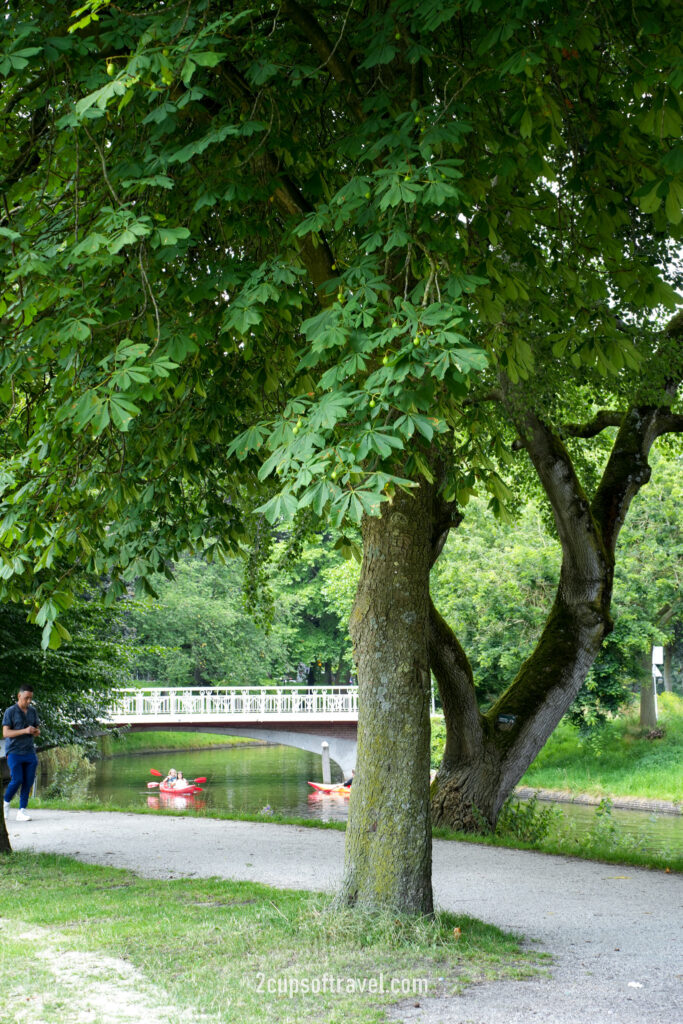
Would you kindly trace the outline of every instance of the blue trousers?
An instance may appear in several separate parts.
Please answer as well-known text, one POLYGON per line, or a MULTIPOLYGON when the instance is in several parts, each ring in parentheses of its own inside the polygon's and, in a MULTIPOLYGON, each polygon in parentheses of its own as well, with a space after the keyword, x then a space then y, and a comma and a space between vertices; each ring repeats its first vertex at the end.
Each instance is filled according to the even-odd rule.
POLYGON ((34 782, 38 763, 38 759, 35 752, 15 753, 10 752, 7 756, 7 762, 11 775, 11 779, 5 791, 4 800, 9 803, 20 788, 20 808, 27 808, 30 792, 34 782))

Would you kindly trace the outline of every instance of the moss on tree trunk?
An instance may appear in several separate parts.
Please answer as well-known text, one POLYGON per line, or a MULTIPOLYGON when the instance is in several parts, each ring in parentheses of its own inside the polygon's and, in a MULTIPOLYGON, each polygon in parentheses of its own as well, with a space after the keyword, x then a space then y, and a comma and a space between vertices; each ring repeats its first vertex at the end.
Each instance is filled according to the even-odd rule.
MULTIPOLYGON (((513 682, 484 716, 477 707, 471 670, 458 641, 433 607, 430 616, 430 663, 439 684, 446 723, 446 746, 443 761, 432 788, 433 822, 471 831, 494 827, 501 807, 572 703, 612 626, 610 616, 616 540, 632 499, 649 477, 648 453, 662 426, 659 409, 634 406, 625 414, 604 473, 591 503, 584 493, 565 445, 537 415, 510 401, 510 412, 519 429, 521 446, 526 448, 552 507, 563 556, 557 595, 536 648, 520 669, 513 682)), ((641 717, 651 712, 647 697, 652 695, 644 685, 641 717)))
POLYGON ((358 671, 359 698, 358 764, 352 793, 346 839, 344 874, 339 897, 340 903, 375 908, 386 907, 408 913, 431 914, 433 910, 431 879, 431 832, 429 807, 430 679, 427 647, 432 489, 424 484, 411 494, 399 493, 384 508, 381 519, 366 518, 363 525, 364 560, 350 625, 358 671))

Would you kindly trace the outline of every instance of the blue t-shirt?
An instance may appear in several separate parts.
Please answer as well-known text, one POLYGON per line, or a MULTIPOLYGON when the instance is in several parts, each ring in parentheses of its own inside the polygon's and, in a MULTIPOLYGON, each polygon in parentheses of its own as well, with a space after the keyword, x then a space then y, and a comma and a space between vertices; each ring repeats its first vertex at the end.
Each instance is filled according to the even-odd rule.
MULTIPOLYGON (((22 711, 18 704, 15 704, 5 711, 3 718, 2 725, 14 730, 23 729, 29 726, 38 727, 39 722, 36 710, 30 704, 26 712, 22 711)), ((14 737, 6 737, 5 742, 5 756, 11 753, 17 754, 35 753, 35 747, 34 736, 29 733, 14 737)))

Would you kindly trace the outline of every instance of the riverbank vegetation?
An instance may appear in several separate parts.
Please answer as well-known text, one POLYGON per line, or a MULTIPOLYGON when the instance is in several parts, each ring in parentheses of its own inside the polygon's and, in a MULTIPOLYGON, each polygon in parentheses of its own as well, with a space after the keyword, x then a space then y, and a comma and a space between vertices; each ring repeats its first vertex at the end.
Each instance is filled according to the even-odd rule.
POLYGON ((561 724, 526 773, 521 784, 536 788, 566 790, 573 794, 586 793, 599 797, 612 796, 627 796, 683 802, 683 699, 674 694, 663 693, 659 697, 660 716, 657 729, 651 730, 640 725, 638 708, 634 705, 626 712, 605 723, 599 730, 583 736, 567 723, 561 724))
MULTIPOLYGON (((520 785, 537 789, 561 790, 573 796, 585 793, 598 798, 620 796, 683 803, 683 699, 676 694, 664 693, 659 696, 660 719, 656 730, 640 726, 638 705, 632 702, 619 714, 604 720, 599 728, 583 733, 565 720, 560 724, 521 780, 520 785)), ((445 741, 445 728, 442 718, 432 718, 432 768, 438 768, 442 758, 445 741)))
POLYGON ((188 733, 177 731, 169 732, 157 731, 147 732, 124 732, 117 737, 106 736, 100 739, 99 752, 101 757, 113 757, 144 753, 185 751, 258 744, 262 741, 240 736, 227 736, 211 733, 188 733))
MULTIPOLYGON (((624 827, 619 815, 612 813, 611 797, 620 796, 658 800, 681 801, 683 792, 683 765, 679 754, 683 746, 683 701, 672 693, 660 696, 662 735, 651 739, 638 723, 638 709, 605 723, 601 729, 584 736, 567 722, 560 726, 522 782, 533 789, 563 790, 574 796, 587 791, 599 801, 596 807, 586 811, 586 822, 579 826, 565 805, 530 800, 520 804, 511 800, 504 808, 494 832, 478 837, 443 828, 432 829, 436 838, 484 843, 562 855, 683 872, 683 854, 674 840, 663 839, 656 847, 648 836, 646 814, 642 814, 644 827, 637 832, 624 827)), ((77 777, 74 786, 55 791, 51 800, 41 793, 34 806, 49 806, 67 810, 118 811, 129 813, 178 814, 178 809, 154 809, 109 803, 87 797, 77 777)), ((345 822, 325 822, 276 813, 234 813, 213 807, 208 810, 187 810, 191 814, 206 814, 217 819, 263 821, 307 827, 345 829, 345 822)), ((151 735, 161 744, 179 738, 184 750, 196 745, 195 740, 206 742, 215 739, 202 734, 129 734, 124 740, 143 745, 151 735)), ((444 737, 443 719, 432 718, 432 764, 437 767, 442 756, 444 737)))
POLYGON ((108 1004, 127 1005, 135 1023, 201 1019, 207 1024, 274 1024, 286 1020, 315 1020, 321 1023, 372 1024, 385 1019, 383 1009, 410 996, 412 1004, 424 996, 450 995, 483 980, 527 976, 547 961, 540 955, 521 951, 520 938, 468 917, 440 913, 432 920, 332 911, 329 896, 216 879, 186 880, 148 880, 122 870, 82 864, 65 857, 13 853, 3 861, 3 888, 0 897, 0 913, 5 920, 0 939, 0 986, 8 1005, 20 1007, 23 1021, 49 1020, 53 1024, 72 1022, 76 1008, 85 1020, 108 1004), (390 993, 392 979, 398 979, 398 993, 390 993), (383 983, 385 992, 372 992, 383 983))

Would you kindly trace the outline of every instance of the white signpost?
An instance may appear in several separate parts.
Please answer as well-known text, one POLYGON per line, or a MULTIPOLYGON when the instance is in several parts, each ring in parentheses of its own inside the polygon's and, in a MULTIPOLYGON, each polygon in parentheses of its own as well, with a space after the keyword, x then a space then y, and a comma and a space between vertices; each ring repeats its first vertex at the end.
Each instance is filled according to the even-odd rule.
POLYGON ((653 687, 653 694, 655 717, 658 721, 657 685, 657 680, 663 676, 658 667, 663 664, 664 659, 663 646, 652 646, 652 665, 653 687))

